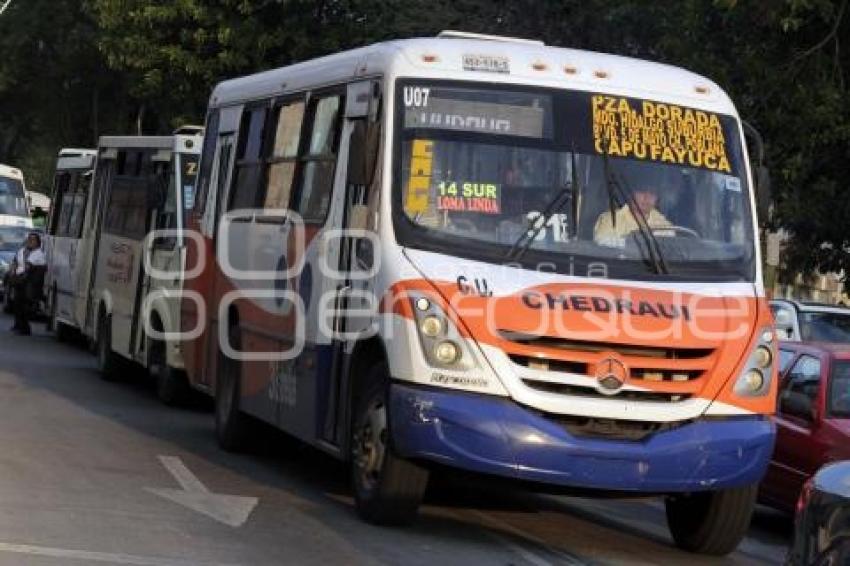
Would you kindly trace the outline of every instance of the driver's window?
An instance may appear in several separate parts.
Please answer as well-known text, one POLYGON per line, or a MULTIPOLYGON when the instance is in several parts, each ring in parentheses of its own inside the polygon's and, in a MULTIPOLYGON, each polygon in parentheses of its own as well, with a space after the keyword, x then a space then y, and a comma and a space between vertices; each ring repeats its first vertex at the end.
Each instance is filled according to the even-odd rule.
POLYGON ((797 361, 789 372, 782 386, 779 398, 779 412, 784 415, 793 417, 807 421, 813 421, 813 412, 819 392, 821 379, 821 361, 813 356, 803 355, 797 361))

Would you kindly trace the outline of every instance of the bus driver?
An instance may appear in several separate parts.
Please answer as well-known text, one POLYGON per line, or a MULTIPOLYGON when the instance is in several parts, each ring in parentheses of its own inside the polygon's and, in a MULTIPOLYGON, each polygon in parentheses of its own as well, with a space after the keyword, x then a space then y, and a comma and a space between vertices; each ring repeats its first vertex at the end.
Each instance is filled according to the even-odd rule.
MULTIPOLYGON (((594 229, 594 241, 602 245, 617 247, 624 245, 624 239, 633 232, 640 230, 634 214, 627 203, 617 210, 604 212, 598 217, 594 229)), ((645 185, 634 192, 634 203, 646 220, 646 224, 651 228, 662 228, 671 226, 670 222, 656 207, 658 199, 657 189, 651 185, 645 185)))

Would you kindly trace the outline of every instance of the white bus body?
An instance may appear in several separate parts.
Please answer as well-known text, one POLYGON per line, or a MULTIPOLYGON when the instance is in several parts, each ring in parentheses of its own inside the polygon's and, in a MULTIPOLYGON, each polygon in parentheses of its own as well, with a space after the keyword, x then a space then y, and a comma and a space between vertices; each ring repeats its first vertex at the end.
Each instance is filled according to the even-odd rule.
POLYGON ((169 338, 180 329, 179 301, 168 293, 181 288, 185 245, 183 233, 186 206, 192 206, 195 173, 202 139, 200 135, 174 135, 154 137, 104 137, 100 139, 96 183, 100 203, 94 222, 95 226, 92 253, 90 284, 83 318, 79 320, 84 335, 96 342, 99 366, 105 378, 114 377, 123 362, 134 362, 148 369, 158 382, 158 390, 163 401, 174 402, 178 398, 183 363, 179 341, 169 338), (148 238, 149 232, 160 230, 163 237, 148 238), (149 270, 145 268, 145 254, 150 261, 149 270))
POLYGON ((97 150, 75 150, 70 156, 64 148, 58 155, 53 187, 53 197, 55 204, 49 216, 44 239, 44 246, 48 266, 45 282, 45 290, 50 323, 59 338, 64 339, 70 327, 77 327, 74 315, 74 306, 84 299, 80 283, 83 275, 89 268, 79 253, 84 224, 91 197, 92 182, 97 150))

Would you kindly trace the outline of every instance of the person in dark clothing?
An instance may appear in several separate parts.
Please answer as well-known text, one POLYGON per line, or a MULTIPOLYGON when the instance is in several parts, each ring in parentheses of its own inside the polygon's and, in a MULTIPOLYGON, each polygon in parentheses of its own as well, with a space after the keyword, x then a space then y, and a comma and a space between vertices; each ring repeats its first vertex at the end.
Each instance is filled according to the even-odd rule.
POLYGON ((23 335, 31 335, 29 320, 43 292, 44 278, 46 267, 46 259, 41 247, 41 239, 38 233, 33 232, 29 234, 24 245, 17 253, 11 267, 13 273, 12 284, 14 288, 14 308, 15 322, 12 330, 23 335))

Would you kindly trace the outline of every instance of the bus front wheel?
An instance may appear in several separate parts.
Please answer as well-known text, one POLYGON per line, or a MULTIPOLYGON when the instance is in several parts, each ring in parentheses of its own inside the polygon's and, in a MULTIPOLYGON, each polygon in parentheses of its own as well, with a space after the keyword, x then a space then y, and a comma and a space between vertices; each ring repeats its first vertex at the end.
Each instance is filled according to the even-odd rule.
POLYGON ((669 529, 677 546, 692 552, 711 555, 724 555, 733 551, 745 535, 749 527, 756 500, 757 486, 745 486, 745 487, 670 496, 666 500, 666 512, 669 529))
POLYGON ((403 525, 411 523, 415 518, 428 482, 428 471, 413 463, 398 456, 393 450, 389 428, 388 407, 389 374, 385 363, 372 368, 366 378, 366 385, 356 401, 352 432, 352 480, 358 514, 368 522, 385 525, 403 525))

